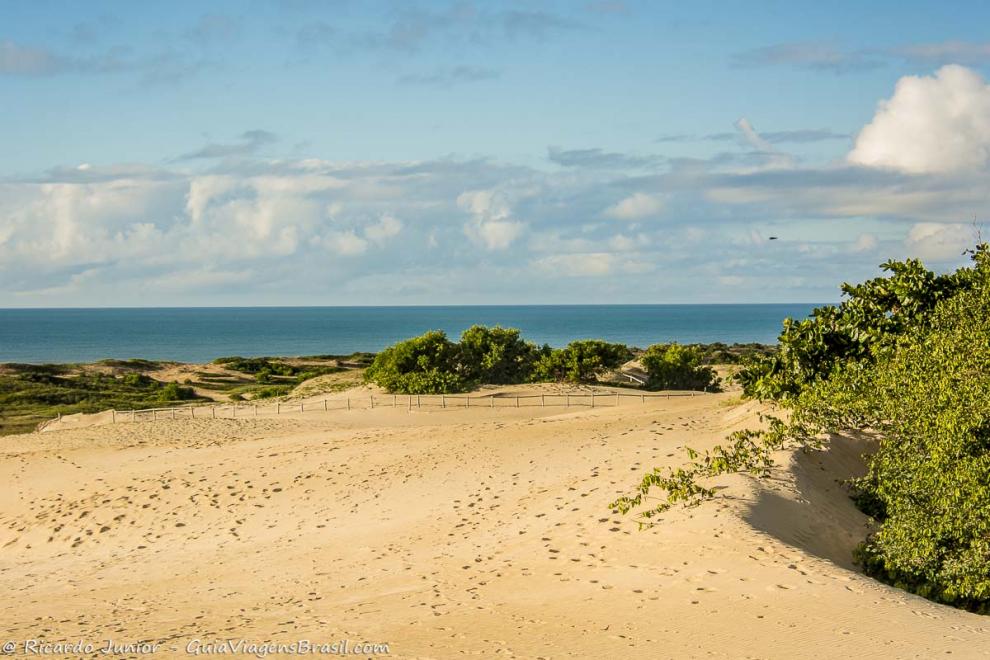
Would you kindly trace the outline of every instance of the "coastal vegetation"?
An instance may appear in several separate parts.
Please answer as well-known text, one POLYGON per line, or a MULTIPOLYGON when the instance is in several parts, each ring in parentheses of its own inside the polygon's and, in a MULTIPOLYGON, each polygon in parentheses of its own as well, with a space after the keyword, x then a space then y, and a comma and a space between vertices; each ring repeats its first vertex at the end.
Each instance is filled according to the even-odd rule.
POLYGON ((688 450, 688 465, 647 473, 634 493, 611 503, 620 513, 637 509, 644 525, 676 504, 697 504, 716 495, 713 478, 737 471, 765 477, 774 466, 773 453, 779 449, 824 447, 833 434, 856 432, 872 436, 876 449, 867 458, 867 475, 848 482, 854 501, 877 522, 876 530, 857 548, 854 556, 868 574, 931 599, 980 612, 990 612, 990 249, 982 244, 972 251, 972 265, 941 276, 928 270, 917 259, 882 264, 885 275, 858 285, 844 284, 842 304, 816 309, 809 319, 785 321, 776 353, 751 359, 737 376, 746 396, 774 403, 784 414, 767 418, 766 429, 735 432, 725 443, 703 454, 688 450), (647 495, 660 494, 660 502, 640 510, 647 495))
MULTIPOLYGON (((82 370, 76 365, 40 365, 6 364, 0 371, 0 434, 6 434, 31 431, 41 421, 52 418, 57 414, 91 413, 112 408, 137 408, 159 406, 196 399, 192 388, 172 382, 164 383, 137 372, 116 375, 89 370, 82 370)), ((147 367, 133 364, 127 368, 147 367)))
POLYGON ((453 342, 442 331, 436 330, 397 343, 379 353, 365 374, 366 380, 394 393, 411 394, 431 394, 463 392, 484 384, 518 384, 536 382, 596 383, 637 356, 649 379, 647 384, 650 389, 684 389, 716 391, 720 381, 707 360, 720 355, 728 356, 751 355, 766 356, 770 351, 762 345, 706 346, 670 344, 658 344, 642 350, 600 340, 576 340, 559 349, 545 345, 539 346, 522 338, 519 329, 475 325, 463 332, 458 342, 453 342))
POLYGON ((581 383, 590 382, 606 371, 615 369, 632 356, 627 346, 596 340, 581 340, 572 342, 562 349, 554 349, 547 345, 538 346, 521 338, 520 330, 476 325, 463 332, 459 342, 451 342, 443 331, 430 331, 420 336, 400 342, 380 352, 365 374, 365 378, 391 392, 407 394, 450 393, 467 391, 481 384, 512 384, 547 381, 581 383))

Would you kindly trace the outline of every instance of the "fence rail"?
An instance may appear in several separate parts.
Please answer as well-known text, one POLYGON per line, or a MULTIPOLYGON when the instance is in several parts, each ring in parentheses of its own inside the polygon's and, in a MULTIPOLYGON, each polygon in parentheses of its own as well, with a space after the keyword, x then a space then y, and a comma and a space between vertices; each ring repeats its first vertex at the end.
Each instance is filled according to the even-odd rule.
MULTIPOLYGON (((704 396, 706 392, 636 393, 615 392, 611 393, 579 393, 469 396, 455 395, 369 395, 361 397, 330 398, 314 401, 287 402, 281 401, 263 404, 247 403, 202 404, 127 410, 109 409, 112 423, 131 421, 189 418, 194 419, 255 417, 293 413, 342 411, 361 409, 390 408, 420 409, 425 408, 489 408, 493 409, 531 407, 620 407, 622 399, 634 399, 644 403, 649 399, 667 399, 683 397, 704 396)), ((62 421, 60 415, 39 425, 39 430, 52 423, 62 421)))

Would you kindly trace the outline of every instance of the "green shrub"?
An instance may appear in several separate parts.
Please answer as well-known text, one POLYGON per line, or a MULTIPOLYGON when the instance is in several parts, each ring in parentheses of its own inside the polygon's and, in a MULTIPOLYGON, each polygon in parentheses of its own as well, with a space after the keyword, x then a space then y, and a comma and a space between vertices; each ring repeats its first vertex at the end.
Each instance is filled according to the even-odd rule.
POLYGON ((538 381, 572 382, 576 383, 594 381, 599 375, 616 368, 633 356, 625 345, 610 343, 599 340, 580 340, 572 342, 565 348, 544 353, 536 363, 534 371, 534 379, 538 381))
POLYGON ((702 364, 702 353, 697 347, 672 344, 656 344, 649 347, 639 359, 649 376, 648 387, 652 389, 673 389, 714 391, 718 389, 719 380, 714 370, 702 364))
POLYGON ((174 382, 169 382, 159 389, 158 399, 165 402, 174 401, 187 400, 196 398, 193 389, 188 387, 183 387, 174 382))
POLYGON ((451 393, 465 390, 470 382, 460 374, 458 346, 449 340, 442 331, 430 331, 418 337, 399 342, 379 353, 365 373, 366 381, 375 383, 388 391, 406 394, 451 393))
POLYGON ((474 383, 505 384, 526 382, 531 379, 534 366, 540 355, 540 350, 534 344, 521 340, 519 329, 509 329, 496 326, 491 328, 479 325, 475 325, 462 333, 458 348, 459 352, 458 359, 462 375, 466 381, 474 383))

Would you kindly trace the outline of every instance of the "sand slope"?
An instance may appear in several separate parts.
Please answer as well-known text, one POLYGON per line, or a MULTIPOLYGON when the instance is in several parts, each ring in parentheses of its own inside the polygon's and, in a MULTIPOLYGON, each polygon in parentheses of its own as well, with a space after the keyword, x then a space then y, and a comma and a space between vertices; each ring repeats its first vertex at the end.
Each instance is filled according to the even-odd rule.
POLYGON ((852 548, 866 533, 866 519, 852 507, 834 479, 859 469, 857 442, 840 440, 825 454, 782 456, 783 466, 769 483, 729 477, 723 498, 695 509, 675 511, 658 527, 639 532, 633 519, 610 514, 607 503, 630 488, 649 466, 682 463, 684 444, 700 450, 720 440, 728 430, 757 423, 754 405, 729 406, 727 394, 590 409, 355 410, 349 413, 309 413, 258 419, 200 419, 101 425, 0 439, 0 589, 0 625, 8 638, 165 640, 164 657, 179 656, 188 640, 242 637, 252 641, 351 640, 389 643, 392 657, 661 657, 769 658, 990 656, 990 619, 936 605, 862 577, 849 562, 852 548))

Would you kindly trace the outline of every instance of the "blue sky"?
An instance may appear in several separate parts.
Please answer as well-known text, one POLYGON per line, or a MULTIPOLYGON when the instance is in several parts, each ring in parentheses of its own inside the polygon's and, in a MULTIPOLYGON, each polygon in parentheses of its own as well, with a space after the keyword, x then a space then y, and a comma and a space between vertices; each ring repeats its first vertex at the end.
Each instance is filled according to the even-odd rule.
POLYGON ((882 2, 382 2, 253 0, 209 3, 11 2, 0 6, 0 306, 834 301, 840 280, 870 277, 887 257, 919 256, 938 269, 961 263, 960 251, 975 241, 987 206, 986 168, 990 145, 989 43, 980 34, 990 11, 984 3, 882 2))

